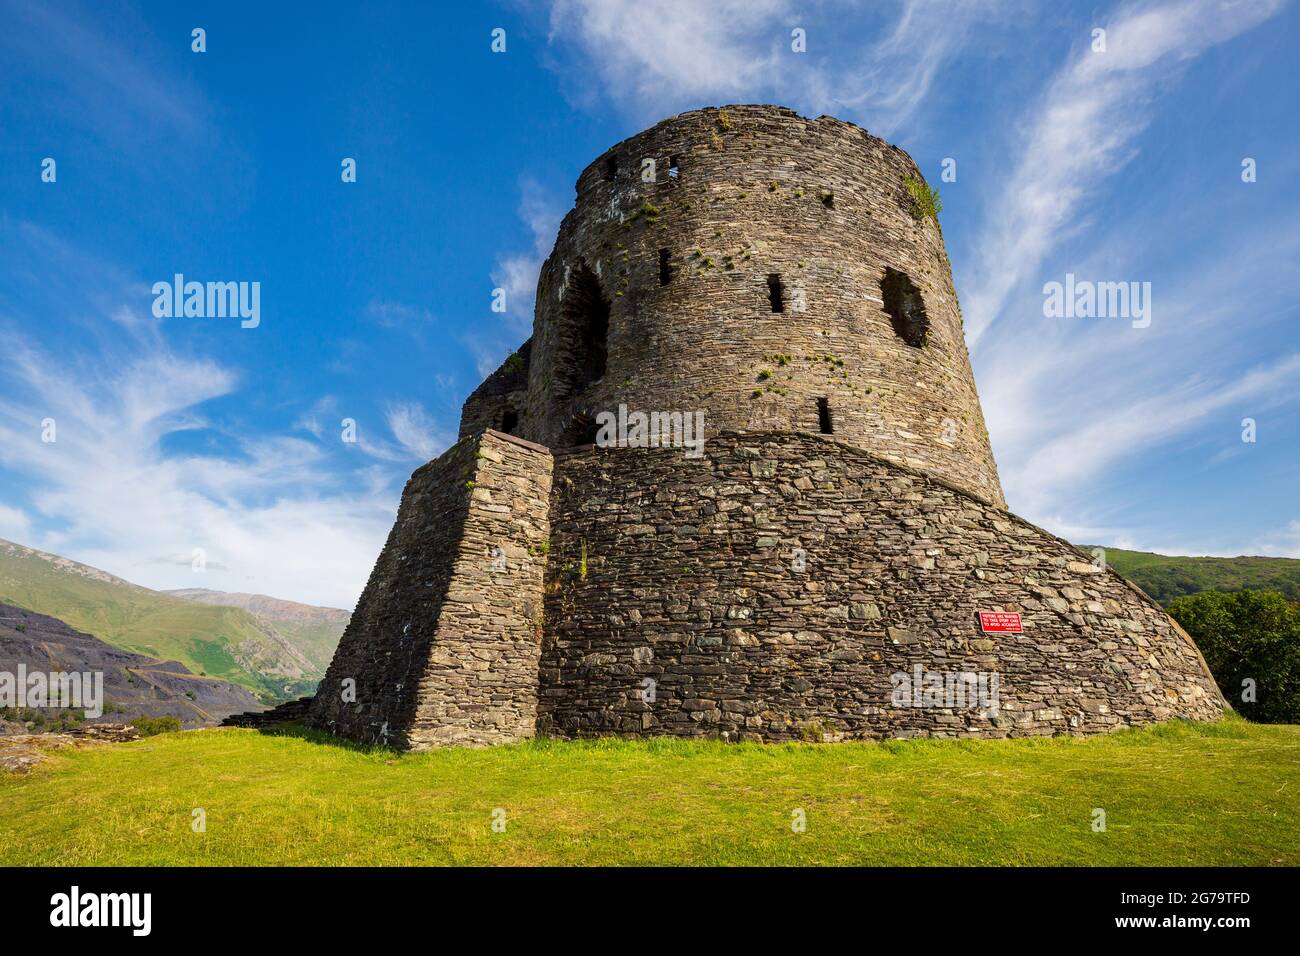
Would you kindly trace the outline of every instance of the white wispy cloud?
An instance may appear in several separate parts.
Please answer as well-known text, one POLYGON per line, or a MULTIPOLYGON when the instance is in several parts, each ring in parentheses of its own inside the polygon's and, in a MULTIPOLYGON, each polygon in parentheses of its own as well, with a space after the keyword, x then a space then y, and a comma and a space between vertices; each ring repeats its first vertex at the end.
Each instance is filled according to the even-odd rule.
POLYGON ((1279 361, 1263 363, 1239 377, 1218 381, 1195 381, 1078 419, 1075 424, 1043 439, 1032 452, 1018 459, 1008 484, 1008 494, 1032 513, 1063 497, 1061 490, 1080 487, 1120 459, 1151 455, 1157 446, 1210 416, 1224 412, 1232 423, 1240 417, 1232 413, 1246 404, 1296 397, 1300 387, 1300 354, 1279 361))
POLYGON ((520 178, 520 200, 518 214, 532 241, 527 250, 509 252, 502 255, 491 275, 494 287, 505 290, 506 311, 502 315, 503 327, 488 334, 466 339, 464 343, 474 356, 478 373, 484 377, 497 369, 508 355, 531 335, 537 283, 541 266, 552 249, 566 207, 531 175, 520 178))
POLYGON ((1063 238, 1084 226, 1084 201, 1127 164, 1138 151, 1137 139, 1150 122, 1157 83, 1208 49, 1253 28, 1277 12, 1286 0, 1176 0, 1164 3, 1125 6, 1101 24, 1107 32, 1105 52, 1093 52, 1090 35, 1082 38, 1083 47, 1049 84, 1044 95, 1024 121, 1020 139, 1024 144, 1002 189, 989 203, 988 225, 976 248, 981 250, 972 287, 964 299, 967 339, 975 345, 1019 286, 1036 275, 1045 255, 1063 238))
POLYGON ((0 503, 0 525, 20 542, 66 555, 152 587, 204 586, 232 590, 253 589, 309 602, 352 606, 391 523, 395 502, 394 485, 376 486, 371 475, 352 480, 329 466, 326 452, 317 442, 285 436, 244 436, 219 429, 198 410, 205 402, 234 393, 239 377, 212 361, 182 357, 157 344, 133 343, 134 358, 118 352, 92 364, 46 353, 8 332, 0 369, 10 386, 0 408, 0 467, 28 481, 28 510, 0 503), (167 445, 185 431, 202 428, 220 431, 222 454, 169 451, 167 445), (207 555, 208 570, 201 580, 177 556, 190 556, 197 547, 207 555), (42 420, 54 419, 56 441, 42 442, 42 420))
POLYGON ((922 108, 942 69, 959 54, 979 54, 980 48, 974 39, 978 32, 1000 29, 1016 14, 1024 14, 1027 8, 1021 4, 990 0, 976 0, 955 4, 946 0, 903 0, 893 26, 873 45, 860 63, 844 76, 823 68, 809 73, 810 98, 820 110, 849 109, 867 116, 874 132, 887 137, 911 122, 922 108))
POLYGON ((1300 250, 1288 213, 1267 224, 1222 216, 1217 195, 1180 195, 1148 200, 1096 221, 1086 211, 1107 199, 1107 182, 1135 156, 1160 95, 1173 91, 1182 64, 1264 20, 1280 5, 1185 1, 1124 7, 1107 21, 1107 52, 1080 51, 1052 80, 1019 126, 1029 131, 1004 188, 991 196, 985 228, 970 245, 981 253, 972 292, 963 291, 964 311, 986 417, 1009 503, 1015 511, 1068 537, 1153 549, 1155 536, 1176 538, 1157 529, 1118 526, 1113 522, 1121 508, 1098 499, 1097 490, 1114 470, 1147 460, 1217 422, 1225 438, 1234 438, 1242 416, 1300 400, 1300 355, 1284 351, 1262 358, 1257 343, 1277 337, 1296 285, 1294 260, 1300 250), (1134 330, 1124 319, 1052 320, 1042 316, 1042 269, 1049 260, 1059 269, 1066 240, 1089 251, 1067 268, 1081 277, 1125 281, 1154 278, 1152 327, 1134 330), (1180 234, 1182 217, 1221 226, 1184 247, 1180 262, 1152 276, 1147 266, 1147 237, 1180 234))
POLYGON ((391 329, 418 330, 430 324, 434 321, 431 313, 427 309, 399 302, 375 300, 367 304, 365 311, 366 318, 384 328, 391 329))
MULTIPOLYGON (((1156 463, 1166 451, 1204 440, 1217 448, 1240 440, 1240 420, 1300 406, 1300 349, 1284 347, 1261 355, 1260 342, 1287 342, 1286 329, 1293 319, 1300 239, 1289 225, 1300 209, 1285 211, 1267 228, 1252 220, 1227 221, 1216 217, 1196 199, 1170 197, 1197 221, 1219 221, 1222 228, 1208 241, 1188 249, 1179 269, 1162 271, 1154 285, 1152 326, 1136 330, 1124 319, 1046 319, 1041 314, 1041 296, 1029 290, 1016 317, 994 325, 982 342, 975 362, 982 403, 1011 509, 1068 537, 1065 526, 1098 524, 1092 515, 1107 504, 1098 490, 1113 471, 1142 461, 1156 463), (1246 246, 1258 249, 1248 258, 1239 254, 1246 246)), ((1148 208, 1117 220, 1095 240, 1093 254, 1080 263, 1080 274, 1096 274, 1104 267, 1117 278, 1133 276, 1141 257, 1131 249, 1132 238, 1158 226, 1169 213, 1148 208)), ((1153 551, 1152 529, 1116 529, 1117 533, 1103 540, 1116 544, 1120 537, 1153 551)), ((1209 457, 1206 466, 1231 460, 1232 448, 1209 457)))
POLYGON ((338 421, 337 410, 337 399, 333 396, 328 395, 322 397, 312 404, 310 408, 302 413, 294 423, 294 429, 310 432, 318 441, 324 437, 327 427, 333 427, 334 421, 338 421))
POLYGON ((551 40, 576 39, 595 66, 597 83, 625 103, 641 109, 712 96, 729 97, 747 95, 766 84, 777 70, 781 37, 776 28, 789 24, 783 33, 788 42, 794 4, 785 0, 719 0, 707 4, 676 0, 561 0, 551 7, 551 40))
POLYGON ((28 537, 31 531, 31 521, 27 514, 20 508, 0 504, 0 536, 9 540, 23 541, 28 537))
POLYGON ((340 442, 341 404, 329 394, 286 420, 282 431, 264 417, 254 430, 241 425, 242 417, 208 411, 255 385, 244 374, 218 360, 186 353, 166 339, 167 329, 148 315, 148 286, 114 265, 29 224, 0 219, 0 235, 18 241, 0 321, 0 536, 71 557, 148 586, 254 590, 302 601, 348 607, 354 603, 390 528, 402 484, 413 466, 435 455, 453 439, 422 404, 391 402, 377 417, 357 414, 359 439, 373 438, 370 449, 340 442), (55 344, 26 330, 51 327, 77 330, 55 344), (189 568, 196 547, 207 555, 207 572, 200 578, 189 568), (42 441, 46 419, 53 421, 54 442, 42 441))
POLYGON ((553 246, 565 207, 532 176, 523 176, 520 181, 519 217, 531 237, 530 249, 504 254, 492 274, 494 286, 505 290, 506 302, 505 320, 512 335, 525 337, 531 333, 536 288, 540 267, 553 246))
POLYGON ((717 0, 708 4, 689 0, 558 0, 551 8, 551 42, 559 47, 575 47, 589 69, 565 68, 565 75, 579 100, 607 96, 638 121, 651 122, 686 109, 737 101, 775 101, 810 113, 827 112, 858 120, 885 137, 913 119, 943 68, 958 52, 978 52, 979 46, 962 47, 978 29, 995 29, 1018 4, 997 0, 971 0, 957 4, 940 0, 901 0, 895 4, 873 5, 848 0, 807 6, 784 0, 717 0), (827 57, 847 20, 857 30, 872 28, 876 36, 857 53, 827 57), (808 52, 797 54, 791 49, 794 28, 805 30, 808 52))
POLYGON ((1292 520, 1283 526, 1256 539, 1253 546, 1247 553, 1280 557, 1300 558, 1300 520, 1292 520))
POLYGON ((455 441, 455 436, 445 431, 421 404, 414 402, 391 403, 386 410, 386 421, 396 441, 413 459, 423 462, 435 458, 455 441))
MULTIPOLYGON (((139 148, 143 140, 179 134, 188 136, 200 132, 210 111, 200 91, 182 74, 163 67, 173 58, 152 39, 142 23, 127 43, 111 37, 106 22, 96 22, 104 13, 93 4, 79 6, 14 0, 0 0, 0 18, 6 25, 0 32, 0 50, 8 51, 5 59, 22 66, 25 75, 39 74, 47 87, 42 91, 43 105, 63 116, 89 126, 126 148, 139 148)), ((111 15, 113 26, 131 31, 131 13, 117 8, 111 15)), ((189 31, 175 38, 185 51, 189 51, 189 31)))

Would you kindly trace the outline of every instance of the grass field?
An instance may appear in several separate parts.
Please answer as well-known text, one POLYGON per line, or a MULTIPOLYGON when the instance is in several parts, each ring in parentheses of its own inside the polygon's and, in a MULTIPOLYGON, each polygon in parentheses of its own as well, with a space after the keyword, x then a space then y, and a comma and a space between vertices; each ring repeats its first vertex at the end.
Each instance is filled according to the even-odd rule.
POLYGON ((1101 738, 767 746, 665 741, 539 742, 487 750, 454 749, 410 755, 352 748, 294 730, 278 737, 232 728, 175 734, 56 755, 27 776, 0 775, 0 864, 214 864, 1119 864, 1300 865, 1300 727, 1252 725, 1231 717, 1217 724, 1173 724, 1101 738), (195 807, 206 812, 206 833, 190 828, 195 807), (1106 811, 1106 832, 1093 832, 1093 808, 1106 811), (806 813, 806 833, 792 832, 793 810, 806 813), (505 810, 505 833, 492 830, 493 811, 505 810))

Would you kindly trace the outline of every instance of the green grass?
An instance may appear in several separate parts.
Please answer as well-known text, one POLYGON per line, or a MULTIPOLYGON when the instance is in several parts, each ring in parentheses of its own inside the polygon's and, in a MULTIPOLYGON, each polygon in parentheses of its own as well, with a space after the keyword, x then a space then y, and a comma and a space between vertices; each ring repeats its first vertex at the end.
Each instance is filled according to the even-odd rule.
POLYGON ((232 729, 190 732, 60 754, 25 777, 0 777, 0 864, 326 864, 875 864, 1300 865, 1300 727, 1252 725, 1232 716, 1216 724, 1174 723, 1100 738, 766 746, 677 741, 540 742, 485 750, 452 749, 408 755, 349 747, 297 730, 277 737, 232 729), (192 809, 206 810, 206 833, 191 832, 192 809), (791 832, 792 809, 806 811, 807 832, 791 832), (1107 812, 1107 832, 1092 832, 1093 808, 1107 812), (506 810, 506 832, 492 832, 495 808, 506 810))
POLYGON ((918 221, 928 217, 937 220, 938 213, 942 211, 942 202, 938 191, 924 182, 908 175, 904 181, 905 188, 911 197, 913 204, 912 214, 918 221))
MULTIPOLYGON (((1105 552, 1107 563, 1120 574, 1135 583, 1159 602, 1166 606, 1178 597, 1205 591, 1276 590, 1293 600, 1300 600, 1300 559, 1246 556, 1229 558, 1172 556, 1106 547, 1105 552)), ((1089 545, 1083 549, 1091 554, 1093 546, 1089 545)))

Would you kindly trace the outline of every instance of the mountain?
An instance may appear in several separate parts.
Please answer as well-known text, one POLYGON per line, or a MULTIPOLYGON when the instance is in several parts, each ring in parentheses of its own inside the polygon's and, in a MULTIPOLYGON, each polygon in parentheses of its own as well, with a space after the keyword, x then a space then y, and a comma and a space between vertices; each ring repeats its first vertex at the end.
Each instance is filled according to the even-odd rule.
MULTIPOLYGON (((1205 591, 1234 591, 1253 589, 1279 591, 1292 600, 1300 600, 1300 559, 1246 556, 1232 558, 1172 556, 1107 547, 1103 549, 1108 564, 1120 574, 1132 581, 1163 605, 1167 605, 1178 597, 1205 591)), ((1091 552, 1094 546, 1085 546, 1083 550, 1091 552)))
POLYGON ((319 655, 324 636, 310 632, 311 625, 284 631, 240 607, 201 603, 141 587, 93 567, 0 539, 0 601, 54 617, 111 645, 155 659, 179 661, 197 675, 220 678, 242 686, 270 704, 311 693, 325 670, 319 655))
POLYGON ((287 637, 322 674, 328 665, 351 616, 351 612, 341 609, 308 605, 259 594, 219 591, 197 588, 169 590, 163 593, 201 604, 242 608, 258 620, 287 637))
MULTIPOLYGON (((166 715, 178 717, 184 727, 212 726, 231 714, 265 708, 247 689, 217 678, 196 676, 179 662, 160 660, 116 648, 57 619, 0 602, 0 672, 17 674, 19 664, 25 665, 27 673, 103 673, 102 717, 90 719, 123 723, 140 716, 156 717, 166 715)), ((70 712, 61 709, 45 711, 48 717, 70 712)))

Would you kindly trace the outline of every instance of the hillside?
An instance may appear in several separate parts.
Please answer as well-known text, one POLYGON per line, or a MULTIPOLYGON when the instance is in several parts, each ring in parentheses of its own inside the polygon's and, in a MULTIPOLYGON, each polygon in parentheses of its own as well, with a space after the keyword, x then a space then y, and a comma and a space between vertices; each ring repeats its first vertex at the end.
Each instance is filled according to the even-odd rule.
MULTIPOLYGON (((1293 600, 1300 599, 1300 559, 1246 556, 1229 558, 1175 556, 1105 547, 1106 562, 1120 574, 1135 583, 1164 606, 1176 598, 1204 591, 1276 590, 1293 600)), ((1088 545, 1083 550, 1090 552, 1094 546, 1088 545)))
POLYGON ((350 612, 342 609, 313 606, 262 595, 195 588, 172 590, 161 592, 183 599, 204 604, 243 608, 259 621, 266 624, 283 635, 322 673, 328 665, 351 616, 350 612))
MULTIPOLYGON (((176 716, 186 728, 216 724, 228 715, 262 707, 247 689, 217 678, 196 676, 178 662, 160 660, 116 648, 88 634, 79 632, 57 619, 0 602, 0 672, 17 673, 20 663, 30 672, 103 673, 103 715, 95 720, 123 723, 140 716, 176 716)), ((58 716, 67 711, 50 709, 45 716, 58 716)))
POLYGON ((324 670, 294 644, 292 638, 240 608, 196 603, 136 585, 96 568, 0 539, 0 601, 59 619, 114 646, 156 659, 179 661, 197 675, 213 676, 242 686, 269 702, 291 699, 312 691, 324 670))

